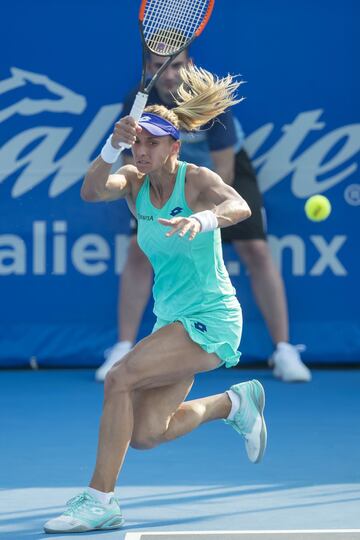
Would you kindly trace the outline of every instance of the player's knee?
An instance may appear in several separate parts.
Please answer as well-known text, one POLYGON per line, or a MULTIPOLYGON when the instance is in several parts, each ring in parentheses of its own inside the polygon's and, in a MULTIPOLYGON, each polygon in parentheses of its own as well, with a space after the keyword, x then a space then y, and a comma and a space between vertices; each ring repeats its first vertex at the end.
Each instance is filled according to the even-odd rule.
POLYGON ((159 438, 153 433, 147 429, 143 429, 139 430, 135 426, 130 443, 130 446, 135 449, 144 450, 151 449, 160 444, 159 438))
POLYGON ((133 448, 140 449, 151 449, 166 441, 166 434, 168 423, 162 418, 148 412, 146 415, 142 415, 135 419, 132 437, 130 444, 133 448))
POLYGON ((152 440, 152 439, 140 436, 136 437, 133 437, 130 442, 130 446, 135 449, 140 450, 146 450, 154 448, 157 444, 156 441, 152 440))
POLYGON ((122 362, 113 366, 107 374, 105 379, 104 386, 104 392, 105 398, 109 397, 112 393, 126 392, 130 392, 132 389, 132 383, 129 371, 126 364, 126 360, 122 360, 122 362))

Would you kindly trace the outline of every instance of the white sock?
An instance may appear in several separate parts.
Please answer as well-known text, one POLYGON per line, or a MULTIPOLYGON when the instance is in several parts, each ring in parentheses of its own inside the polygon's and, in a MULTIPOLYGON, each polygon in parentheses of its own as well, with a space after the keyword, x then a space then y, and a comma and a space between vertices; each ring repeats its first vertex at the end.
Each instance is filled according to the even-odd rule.
POLYGON ((110 492, 106 493, 87 486, 87 492, 98 501, 103 504, 109 504, 110 500, 114 495, 114 492, 110 492))
POLYGON ((240 397, 235 392, 230 389, 226 391, 231 401, 232 407, 231 405, 231 410, 227 418, 227 420, 233 420, 236 414, 240 408, 240 397))
POLYGON ((117 341, 119 342, 115 345, 117 346, 121 345, 122 347, 130 350, 131 349, 133 345, 132 342, 128 341, 124 340, 126 341, 117 341))
POLYGON ((278 342, 276 346, 276 350, 281 351, 281 350, 286 351, 288 351, 289 347, 291 347, 291 345, 287 342, 278 342))

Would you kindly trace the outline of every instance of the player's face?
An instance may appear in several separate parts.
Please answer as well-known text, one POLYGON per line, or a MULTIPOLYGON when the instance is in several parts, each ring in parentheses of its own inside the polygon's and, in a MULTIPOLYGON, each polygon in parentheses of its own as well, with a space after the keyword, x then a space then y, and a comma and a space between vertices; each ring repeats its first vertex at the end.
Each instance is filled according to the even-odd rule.
POLYGON ((136 141, 132 147, 132 151, 135 165, 140 172, 146 174, 159 169, 166 163, 170 156, 178 154, 180 143, 174 140, 171 136, 155 137, 144 129, 143 128, 141 133, 137 135, 136 141))
MULTIPOLYGON (((173 61, 162 74, 155 84, 155 86, 162 100, 167 104, 173 104, 173 99, 172 94, 174 94, 179 86, 181 81, 180 79, 179 72, 180 68, 187 65, 190 61, 186 51, 182 51, 173 61)), ((152 76, 163 65, 167 58, 151 54, 147 64, 148 73, 152 76)))

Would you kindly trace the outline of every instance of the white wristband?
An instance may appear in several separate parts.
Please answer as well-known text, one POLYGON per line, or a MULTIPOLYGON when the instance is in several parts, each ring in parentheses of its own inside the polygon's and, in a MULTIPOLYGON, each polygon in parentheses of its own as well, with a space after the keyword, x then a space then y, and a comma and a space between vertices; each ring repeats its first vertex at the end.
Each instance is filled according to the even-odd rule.
POLYGON ((207 210, 193 214, 188 217, 194 218, 199 222, 201 226, 201 231, 199 232, 209 232, 214 230, 219 227, 218 226, 218 221, 216 215, 210 210, 207 210))
POLYGON ((112 146, 111 141, 112 133, 108 138, 106 142, 101 151, 101 157, 106 163, 111 164, 115 163, 120 155, 121 151, 120 149, 117 149, 112 146))

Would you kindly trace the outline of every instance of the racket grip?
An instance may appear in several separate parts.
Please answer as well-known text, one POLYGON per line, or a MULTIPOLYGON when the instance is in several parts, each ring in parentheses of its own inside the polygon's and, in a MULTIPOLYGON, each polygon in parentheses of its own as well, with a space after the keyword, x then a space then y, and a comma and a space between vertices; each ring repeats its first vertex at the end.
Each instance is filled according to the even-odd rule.
MULTIPOLYGON (((138 92, 135 99, 130 112, 129 115, 130 116, 134 118, 137 123, 141 117, 146 106, 146 105, 148 98, 148 94, 142 92, 138 92)), ((122 144, 119 148, 120 152, 126 148, 131 148, 131 145, 127 144, 122 144)))
POLYGON ((142 93, 143 92, 138 92, 136 96, 135 100, 130 112, 130 116, 134 118, 136 122, 138 122, 143 113, 144 109, 145 109, 148 98, 148 94, 142 93))

